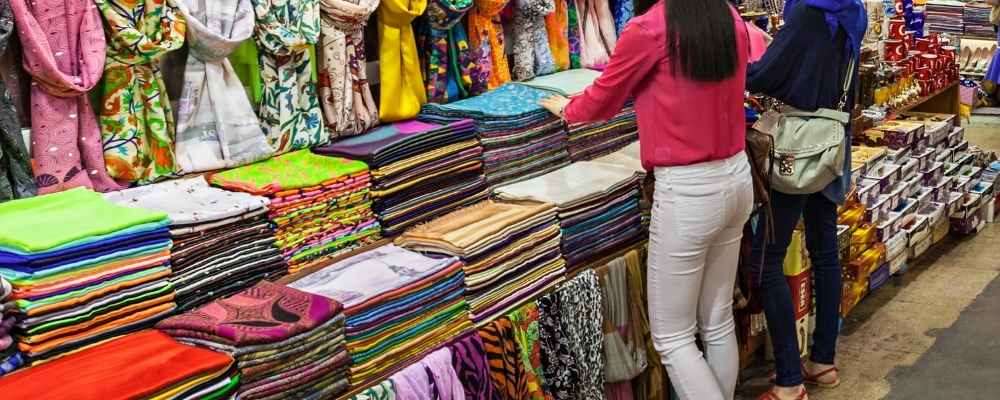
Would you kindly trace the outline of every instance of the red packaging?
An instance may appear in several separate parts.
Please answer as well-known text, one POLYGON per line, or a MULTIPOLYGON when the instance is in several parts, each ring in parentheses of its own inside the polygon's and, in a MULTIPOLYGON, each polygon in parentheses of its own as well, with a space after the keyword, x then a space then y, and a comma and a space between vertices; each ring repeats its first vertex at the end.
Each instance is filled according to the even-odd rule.
POLYGON ((927 53, 931 52, 931 41, 927 38, 916 38, 915 41, 916 45, 916 49, 922 52, 927 53))
POLYGON ((809 314, 812 308, 812 279, 811 269, 800 272, 798 275, 790 276, 786 276, 787 281, 791 290, 793 305, 795 312, 795 318, 799 319, 809 314))
MULTIPOLYGON (((901 40, 905 38, 906 24, 905 19, 900 17, 901 18, 893 18, 889 20, 889 28, 888 35, 889 39, 901 40)), ((897 0, 896 4, 897 8, 901 8, 902 0, 897 0)), ((901 10, 897 15, 902 15, 901 10)))
POLYGON ((920 59, 918 63, 920 68, 924 68, 930 70, 932 74, 933 74, 939 71, 938 56, 934 54, 922 54, 920 59))
POLYGON ((898 39, 889 39, 885 41, 885 61, 900 61, 904 59, 906 55, 903 45, 903 41, 898 39))

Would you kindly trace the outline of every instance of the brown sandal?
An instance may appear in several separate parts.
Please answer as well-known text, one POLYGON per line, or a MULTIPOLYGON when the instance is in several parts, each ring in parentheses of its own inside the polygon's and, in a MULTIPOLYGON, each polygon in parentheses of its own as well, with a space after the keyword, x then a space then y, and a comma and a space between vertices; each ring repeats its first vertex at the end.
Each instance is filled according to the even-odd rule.
MULTIPOLYGON (((782 400, 774 391, 773 386, 771 389, 764 393, 759 396, 756 400, 782 400)), ((808 400, 807 391, 803 388, 801 388, 799 394, 795 398, 795 400, 808 400)))
POLYGON ((834 388, 840 384, 839 374, 839 370, 835 367, 831 367, 815 375, 809 375, 803 367, 803 377, 804 383, 811 385, 817 386, 823 388, 834 388), (826 375, 832 373, 838 373, 836 380, 830 383, 820 382, 820 378, 826 375))

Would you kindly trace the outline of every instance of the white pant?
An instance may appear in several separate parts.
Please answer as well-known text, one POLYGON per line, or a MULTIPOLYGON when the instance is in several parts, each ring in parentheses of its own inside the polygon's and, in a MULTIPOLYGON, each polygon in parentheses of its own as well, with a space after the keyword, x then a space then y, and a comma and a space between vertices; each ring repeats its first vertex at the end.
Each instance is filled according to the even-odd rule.
POLYGON ((753 193, 749 164, 743 152, 728 159, 686 166, 656 168, 648 263, 648 304, 653 342, 681 399, 700 400, 733 399, 738 370, 738 350, 732 306, 734 286, 743 227, 753 207, 753 193), (695 332, 700 332, 707 355, 703 357, 695 342, 695 332))

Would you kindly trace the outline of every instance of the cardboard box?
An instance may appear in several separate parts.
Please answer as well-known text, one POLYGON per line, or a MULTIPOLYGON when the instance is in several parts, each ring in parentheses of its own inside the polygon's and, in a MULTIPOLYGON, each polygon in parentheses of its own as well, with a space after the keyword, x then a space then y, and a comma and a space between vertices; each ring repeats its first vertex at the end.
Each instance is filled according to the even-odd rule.
POLYGON ((909 254, 908 248, 904 253, 894 259, 889 261, 889 271, 891 275, 899 275, 903 273, 908 269, 907 262, 909 258, 909 254))
POLYGON ((849 226, 843 225, 838 225, 837 228, 838 232, 837 236, 838 242, 838 253, 840 262, 844 262, 850 259, 851 241, 852 232, 849 226))
POLYGON ((878 241, 877 238, 878 230, 876 226, 872 224, 866 223, 863 224, 852 232, 851 245, 851 250, 850 250, 852 257, 856 257, 860 255, 878 241))
POLYGON ((890 276, 891 275, 889 263, 885 263, 874 271, 873 271, 869 279, 869 293, 873 292, 885 284, 890 276))
POLYGON ((950 223, 946 217, 935 225, 932 225, 931 237, 930 244, 928 244, 928 248, 932 244, 938 243, 942 241, 947 236, 950 231, 950 223))
POLYGON ((812 310, 813 303, 812 302, 812 275, 810 270, 806 270, 794 276, 785 276, 791 290, 793 307, 795 311, 796 320, 806 315, 812 310))
POLYGON ((897 120, 895 121, 885 121, 880 125, 863 133, 866 143, 879 146, 886 146, 893 149, 903 148, 912 145, 916 140, 925 137, 925 126, 921 123, 897 120))
POLYGON ((965 131, 963 127, 956 127, 948 134, 947 141, 947 147, 954 147, 960 145, 965 139, 965 131))

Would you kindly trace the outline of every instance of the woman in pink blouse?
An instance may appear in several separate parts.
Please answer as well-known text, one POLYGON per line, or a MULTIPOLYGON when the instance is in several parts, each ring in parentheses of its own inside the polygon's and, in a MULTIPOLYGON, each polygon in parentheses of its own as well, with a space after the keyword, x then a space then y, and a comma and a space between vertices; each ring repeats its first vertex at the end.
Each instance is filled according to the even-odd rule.
POLYGON ((738 351, 731 305, 743 227, 753 207, 751 176, 744 150, 745 115, 743 106, 746 68, 749 48, 747 27, 726 0, 661 0, 643 15, 635 18, 624 28, 605 71, 584 93, 571 99, 556 97, 543 100, 541 104, 570 123, 608 120, 631 98, 635 99, 643 166, 656 176, 648 262, 648 301, 653 341, 681 399, 709 400, 733 398, 738 369, 738 351), (700 332, 705 349, 705 357, 695 344, 695 334, 700 332))

